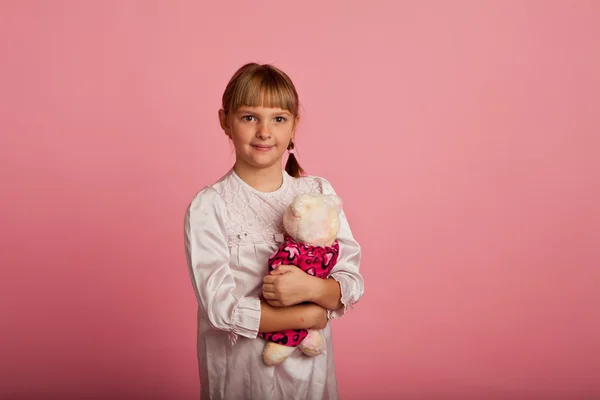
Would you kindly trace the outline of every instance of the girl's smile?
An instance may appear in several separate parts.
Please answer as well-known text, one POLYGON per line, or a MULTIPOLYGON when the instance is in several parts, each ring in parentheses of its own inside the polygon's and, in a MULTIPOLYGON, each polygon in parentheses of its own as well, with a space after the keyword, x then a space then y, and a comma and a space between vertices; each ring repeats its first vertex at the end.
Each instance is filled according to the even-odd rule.
POLYGON ((251 145, 254 149, 260 152, 268 152, 273 149, 274 146, 260 145, 251 145))

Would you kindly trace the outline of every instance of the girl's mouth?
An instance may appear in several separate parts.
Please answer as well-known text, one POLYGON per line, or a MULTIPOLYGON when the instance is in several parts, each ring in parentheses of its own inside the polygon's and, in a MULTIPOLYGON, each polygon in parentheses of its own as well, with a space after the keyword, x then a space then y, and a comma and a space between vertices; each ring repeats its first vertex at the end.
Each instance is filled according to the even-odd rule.
POLYGON ((256 145, 252 145, 257 151, 266 152, 270 151, 273 147, 274 146, 256 145))

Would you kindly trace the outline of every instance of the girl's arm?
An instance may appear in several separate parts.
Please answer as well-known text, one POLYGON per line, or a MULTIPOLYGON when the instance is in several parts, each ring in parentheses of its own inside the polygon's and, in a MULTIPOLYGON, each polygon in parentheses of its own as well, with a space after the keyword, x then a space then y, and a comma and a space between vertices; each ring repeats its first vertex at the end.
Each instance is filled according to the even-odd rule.
MULTIPOLYGON (((340 229, 337 237, 340 247, 340 252, 336 266, 333 269, 329 278, 316 285, 316 289, 313 301, 330 310, 329 315, 330 318, 338 318, 345 314, 346 309, 359 301, 364 292, 364 281, 359 271, 361 260, 361 249, 359 244, 354 238, 343 210, 340 215, 340 229)), ((336 194, 335 190, 327 180, 321 178, 322 182, 322 192, 325 194, 336 194)))
POLYGON ((327 310, 320 306, 315 304, 301 304, 288 307, 274 307, 270 305, 265 301, 261 301, 261 312, 259 332, 270 332, 294 329, 323 329, 327 322, 327 310))
POLYGON ((306 302, 314 303, 328 310, 337 310, 345 306, 341 300, 342 296, 341 285, 336 279, 331 278, 324 279, 307 274, 297 267, 292 265, 280 265, 267 276, 263 280, 263 295, 270 305, 276 307, 287 307, 306 302))
POLYGON ((225 203, 221 196, 212 187, 207 187, 198 193, 189 206, 185 216, 184 233, 186 258, 198 302, 200 315, 214 329, 232 332, 243 337, 253 338, 257 336, 261 319, 261 303, 258 296, 241 296, 236 290, 236 284, 229 265, 230 259, 225 223, 227 218, 225 203))
POLYGON ((341 300, 341 287, 339 282, 332 277, 325 279, 315 278, 313 281, 313 290, 310 301, 319 305, 328 310, 337 310, 345 307, 341 300))

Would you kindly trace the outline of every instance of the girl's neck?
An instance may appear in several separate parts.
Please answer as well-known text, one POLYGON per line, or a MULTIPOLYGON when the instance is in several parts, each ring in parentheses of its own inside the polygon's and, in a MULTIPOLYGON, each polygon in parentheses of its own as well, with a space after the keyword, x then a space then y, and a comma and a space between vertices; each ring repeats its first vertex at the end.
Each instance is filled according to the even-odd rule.
POLYGON ((277 191, 283 185, 283 171, 281 167, 276 164, 271 167, 259 169, 237 163, 233 167, 234 172, 247 184, 258 191, 267 193, 277 191))

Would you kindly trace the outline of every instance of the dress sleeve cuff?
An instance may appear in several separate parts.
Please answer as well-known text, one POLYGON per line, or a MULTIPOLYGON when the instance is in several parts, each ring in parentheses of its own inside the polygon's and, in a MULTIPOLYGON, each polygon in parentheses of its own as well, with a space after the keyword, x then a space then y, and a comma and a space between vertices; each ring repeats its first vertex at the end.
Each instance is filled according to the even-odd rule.
POLYGON ((260 300, 257 296, 250 296, 242 299, 236 309, 235 309, 232 321, 233 323, 233 333, 245 337, 253 339, 257 337, 260 324, 260 315, 261 311, 260 300))
POLYGON ((333 273, 331 276, 331 278, 336 280, 340 286, 341 296, 340 301, 343 306, 336 310, 328 310, 328 319, 334 319, 342 317, 345 313, 347 311, 348 307, 352 308, 355 302, 349 286, 348 279, 342 275, 333 273))

